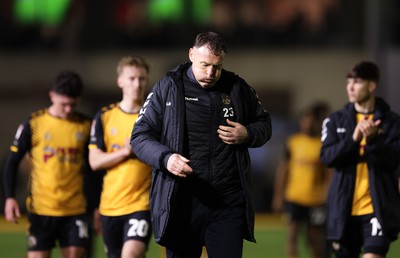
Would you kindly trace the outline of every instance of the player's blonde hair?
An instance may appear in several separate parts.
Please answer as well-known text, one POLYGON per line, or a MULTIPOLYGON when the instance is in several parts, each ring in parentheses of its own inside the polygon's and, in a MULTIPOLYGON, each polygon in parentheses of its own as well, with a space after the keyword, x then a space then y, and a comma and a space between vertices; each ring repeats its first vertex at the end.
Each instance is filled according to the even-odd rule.
POLYGON ((119 75, 121 74, 124 67, 127 66, 143 67, 146 71, 148 74, 150 69, 148 64, 144 58, 137 56, 124 56, 126 57, 122 57, 118 63, 116 70, 117 71, 117 75, 119 75))

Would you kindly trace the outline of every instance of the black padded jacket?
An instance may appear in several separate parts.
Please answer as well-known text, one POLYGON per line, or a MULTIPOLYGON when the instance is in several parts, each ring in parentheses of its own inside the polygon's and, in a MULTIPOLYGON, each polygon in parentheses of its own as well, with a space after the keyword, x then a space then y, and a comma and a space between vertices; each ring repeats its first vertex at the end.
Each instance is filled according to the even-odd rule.
MULTIPOLYGON (((352 140, 352 135, 356 125, 356 112, 353 104, 349 103, 326 119, 323 124, 322 137, 321 159, 323 163, 335 169, 328 194, 328 209, 327 236, 329 240, 340 240, 344 235, 351 213, 356 174, 356 169, 359 152, 359 143, 352 140)), ((400 229, 400 199, 396 169, 400 164, 400 117, 391 111, 387 103, 382 98, 376 98, 376 102, 373 120, 381 120, 378 133, 373 140, 367 142, 365 153, 368 166, 369 185, 374 211, 385 235, 395 239, 400 229)))
MULTIPOLYGON (((166 157, 176 152, 183 155, 184 145, 185 111, 183 76, 192 63, 186 63, 175 68, 156 83, 146 100, 132 131, 131 144, 134 152, 138 158, 153 167, 152 184, 150 194, 150 204, 154 237, 157 243, 164 245, 166 233, 169 229, 168 225, 174 208, 174 193, 177 177, 167 171, 165 163, 166 157)), ((248 142, 237 147, 236 156, 240 177, 246 200, 246 207, 247 227, 245 238, 250 241, 255 241, 254 234, 254 211, 251 176, 251 168, 248 147, 260 147, 270 139, 272 132, 271 121, 268 112, 263 109, 255 91, 242 79, 233 73, 222 69, 221 80, 226 80, 234 84, 229 95, 237 111, 237 122, 245 125, 248 132, 248 142)))

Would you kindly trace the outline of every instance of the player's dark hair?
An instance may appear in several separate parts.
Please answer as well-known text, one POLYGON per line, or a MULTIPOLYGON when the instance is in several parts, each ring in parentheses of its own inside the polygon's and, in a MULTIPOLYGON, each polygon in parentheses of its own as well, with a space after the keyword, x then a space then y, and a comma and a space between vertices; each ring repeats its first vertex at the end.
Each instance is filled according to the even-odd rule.
POLYGON ((326 102, 322 101, 317 101, 319 102, 315 102, 312 106, 311 104, 311 108, 310 108, 313 115, 319 122, 321 122, 329 115, 330 109, 329 105, 326 102))
POLYGON ((375 81, 373 82, 378 82, 379 80, 380 75, 378 66, 374 63, 369 61, 362 61, 358 63, 351 67, 346 76, 346 78, 360 78, 364 80, 375 81))
POLYGON ((65 96, 76 98, 80 96, 83 90, 83 84, 81 78, 76 72, 69 70, 61 70, 57 75, 53 83, 51 90, 56 93, 65 96))
POLYGON ((219 56, 223 56, 226 52, 227 54, 227 46, 225 40, 218 34, 214 32, 208 31, 210 32, 204 32, 197 35, 194 42, 193 47, 197 47, 198 48, 205 45, 208 45, 209 49, 214 53, 212 54, 219 56))

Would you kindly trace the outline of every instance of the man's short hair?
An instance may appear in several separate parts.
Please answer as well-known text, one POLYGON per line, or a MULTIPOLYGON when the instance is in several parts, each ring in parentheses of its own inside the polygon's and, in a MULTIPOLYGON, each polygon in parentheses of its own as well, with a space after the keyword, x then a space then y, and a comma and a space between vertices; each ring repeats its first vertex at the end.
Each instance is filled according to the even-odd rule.
POLYGON ((69 97, 74 98, 80 97, 81 94, 83 90, 83 85, 81 77, 75 72, 70 70, 61 70, 57 75, 53 83, 51 90, 52 91, 58 94, 69 97))
POLYGON ((194 42, 193 47, 194 47, 198 48, 208 44, 208 48, 212 51, 214 55, 221 56, 223 56, 226 52, 227 54, 227 46, 225 40, 218 34, 214 32, 210 31, 208 32, 204 32, 197 35, 194 42))
POLYGON ((148 74, 150 70, 150 69, 149 65, 144 58, 143 58, 139 56, 126 56, 121 58, 117 65, 117 74, 119 75, 121 74, 124 67, 127 66, 141 67, 145 69, 148 74))
POLYGON ((360 78, 364 80, 375 81, 373 82, 378 82, 380 77, 379 70, 378 66, 374 63, 369 61, 362 61, 351 67, 351 68, 348 72, 346 78, 360 78))

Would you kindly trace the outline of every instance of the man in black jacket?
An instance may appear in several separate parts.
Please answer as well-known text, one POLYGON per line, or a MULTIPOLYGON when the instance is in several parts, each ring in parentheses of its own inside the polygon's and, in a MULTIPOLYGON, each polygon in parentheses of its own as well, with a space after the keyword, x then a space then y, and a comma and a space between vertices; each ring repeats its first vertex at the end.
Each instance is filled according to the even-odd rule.
POLYGON ((375 96, 376 89, 379 79, 379 68, 373 63, 365 60, 352 67, 347 75, 347 91, 349 103, 340 110, 330 115, 323 123, 321 157, 322 163, 335 168, 328 196, 328 238, 337 257, 344 258, 352 258, 359 257, 362 248, 363 258, 380 258, 385 256, 389 249, 391 243, 397 236, 400 229, 400 198, 397 181, 396 170, 400 162, 400 117, 391 111, 387 103, 382 99, 375 96))
POLYGON ((132 133, 131 144, 135 154, 142 160, 153 167, 153 174, 150 200, 153 229, 156 242, 167 247, 167 257, 182 258, 200 257, 204 244, 210 258, 231 257, 242 257, 243 238, 254 242, 254 209, 253 205, 250 161, 248 147, 260 147, 271 138, 271 123, 269 114, 263 108, 254 90, 241 78, 235 74, 222 69, 226 46, 224 39, 213 31, 198 34, 193 46, 189 51, 190 62, 177 67, 157 82, 147 99, 136 122, 132 133))

